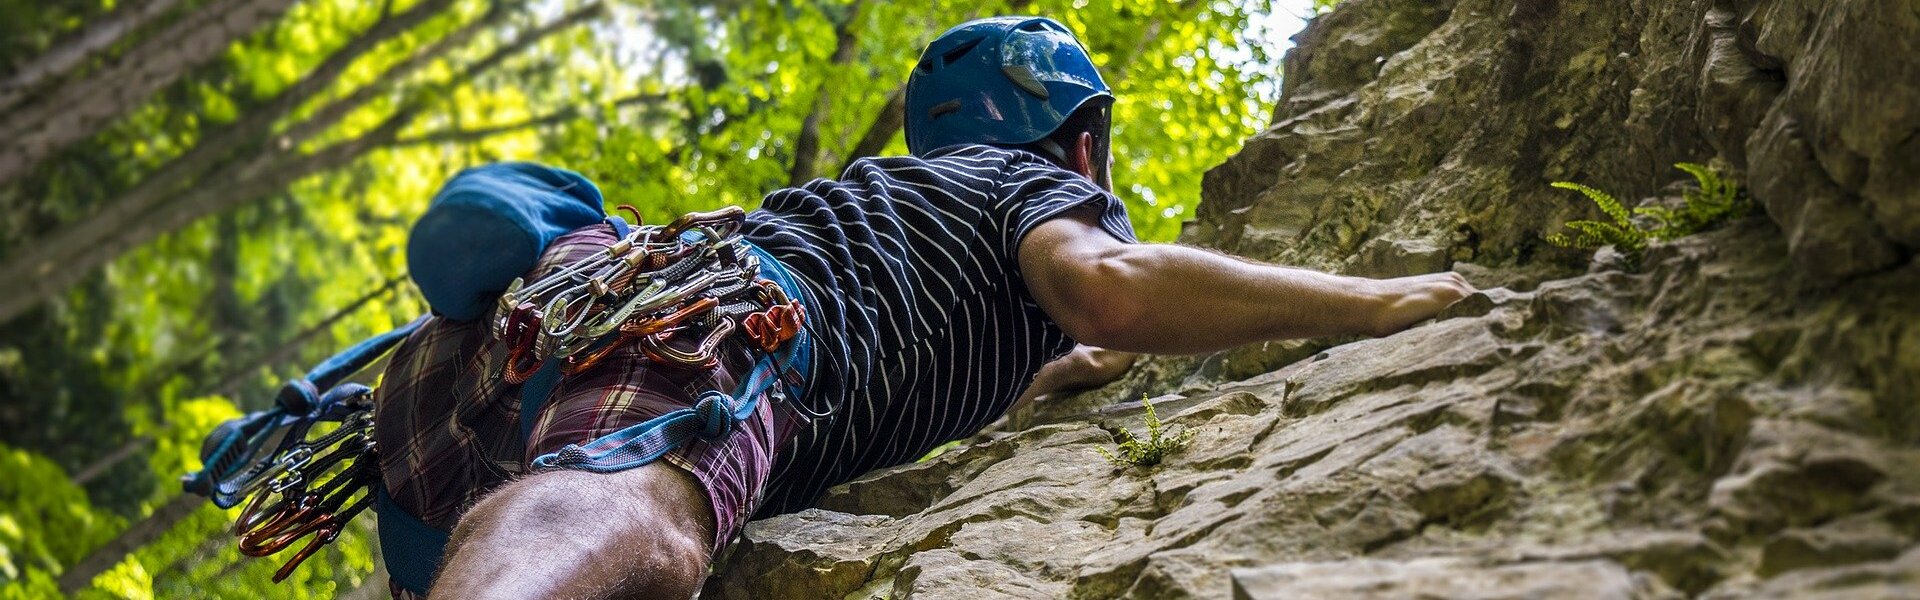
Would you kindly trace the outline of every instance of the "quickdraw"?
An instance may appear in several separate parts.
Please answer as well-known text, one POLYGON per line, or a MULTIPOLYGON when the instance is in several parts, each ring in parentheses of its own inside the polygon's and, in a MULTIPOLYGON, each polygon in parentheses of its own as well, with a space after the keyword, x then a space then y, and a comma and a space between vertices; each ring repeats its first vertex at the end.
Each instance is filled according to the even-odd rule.
POLYGON ((276 571, 272 581, 279 582, 323 546, 338 538, 346 524, 369 506, 373 498, 371 486, 380 485, 377 454, 371 433, 372 409, 369 393, 354 401, 351 415, 336 429, 311 440, 297 442, 281 455, 275 470, 279 474, 255 492, 238 517, 233 532, 239 539, 239 550, 247 556, 264 557, 286 550, 303 538, 312 538, 276 571))
POLYGON ((282 552, 304 538, 312 538, 276 571, 272 581, 279 582, 323 546, 337 538, 351 519, 367 508, 373 497, 371 486, 379 485, 378 457, 372 435, 372 390, 364 385, 344 383, 330 390, 306 413, 292 414, 282 407, 230 421, 209 437, 203 460, 210 469, 188 476, 188 490, 207 494, 222 508, 245 504, 231 532, 239 538, 239 550, 247 556, 262 557, 282 552), (225 463, 236 474, 214 481, 214 467, 225 463), (250 464, 220 460, 222 453, 255 457, 250 464), (314 425, 338 421, 339 426, 323 433, 314 425), (211 487, 196 487, 212 480, 211 487))
POLYGON ((367 508, 380 481, 377 454, 372 435, 373 413, 372 388, 344 380, 366 367, 422 325, 424 317, 347 349, 282 387, 272 408, 230 420, 217 427, 203 442, 201 456, 205 468, 182 478, 184 490, 210 498, 221 509, 244 505, 233 531, 244 554, 257 557, 272 555, 310 538, 275 574, 274 581, 279 582, 326 544, 335 540, 354 516, 367 508), (321 426, 327 423, 340 424, 330 430, 321 426))
MULTIPOLYGON (((759 278, 759 258, 747 251, 739 235, 746 212, 735 206, 710 212, 688 214, 664 226, 638 225, 605 251, 577 261, 531 283, 516 279, 501 297, 491 333, 511 348, 501 376, 508 384, 522 384, 550 360, 562 360, 562 373, 573 374, 593 367, 619 348, 634 346, 657 363, 693 368, 711 368, 718 364, 719 345, 738 332, 762 352, 773 352, 799 333, 804 321, 804 307, 771 281, 759 278), (692 345, 673 342, 694 338, 692 345)), ((621 208, 632 213, 638 222, 638 212, 627 206, 621 208)))

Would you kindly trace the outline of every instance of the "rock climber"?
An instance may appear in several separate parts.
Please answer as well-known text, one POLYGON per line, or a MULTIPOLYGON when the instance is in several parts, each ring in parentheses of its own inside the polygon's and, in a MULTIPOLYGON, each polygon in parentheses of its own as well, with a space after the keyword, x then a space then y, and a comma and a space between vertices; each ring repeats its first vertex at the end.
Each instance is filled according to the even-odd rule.
MULTIPOLYGON (((1353 334, 1385 335, 1408 328, 1473 291, 1456 273, 1373 280, 1270 265, 1179 245, 1138 243, 1110 182, 1110 92, 1082 45, 1063 25, 1047 18, 1005 17, 964 22, 931 41, 909 77, 905 131, 911 156, 858 159, 839 178, 771 192, 747 217, 742 236, 773 256, 798 279, 814 345, 803 404, 834 407, 830 415, 802 415, 793 402, 764 402, 726 438, 689 443, 651 464, 618 472, 528 468, 533 457, 585 442, 692 403, 701 389, 731 388, 748 363, 743 350, 706 373, 660 368, 639 352, 622 352, 562 381, 523 440, 517 437, 518 400, 510 386, 491 376, 500 361, 481 322, 430 321, 395 350, 379 394, 376 427, 385 482, 392 502, 428 524, 453 530, 428 596, 451 598, 690 598, 708 574, 710 562, 752 517, 803 510, 827 489, 873 469, 909 462, 944 442, 972 435, 1022 401, 1070 386, 1097 385, 1120 375, 1136 353, 1200 353, 1274 339, 1353 334)), ((615 243, 612 227, 593 224, 558 238, 535 269, 535 276, 615 243)))

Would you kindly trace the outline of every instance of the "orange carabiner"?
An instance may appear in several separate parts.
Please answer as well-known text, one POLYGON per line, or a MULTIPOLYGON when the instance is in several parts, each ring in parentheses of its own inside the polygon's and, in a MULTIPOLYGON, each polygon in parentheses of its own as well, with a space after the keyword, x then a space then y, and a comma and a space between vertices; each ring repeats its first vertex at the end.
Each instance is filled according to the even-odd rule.
POLYGON ((275 572, 272 581, 277 584, 290 575, 292 571, 309 558, 320 548, 337 539, 342 529, 341 524, 329 518, 326 524, 312 530, 314 537, 275 572))
POLYGON ((774 352, 800 332, 804 322, 804 308, 797 302, 790 301, 786 304, 772 306, 765 310, 749 314, 743 322, 747 335, 760 350, 767 352, 774 352))
POLYGON ((511 385, 517 385, 524 382, 540 369, 543 361, 536 358, 528 362, 528 355, 531 355, 544 319, 542 314, 532 302, 523 302, 509 314, 505 334, 501 340, 509 345, 510 350, 506 361, 502 368, 502 380, 511 385))

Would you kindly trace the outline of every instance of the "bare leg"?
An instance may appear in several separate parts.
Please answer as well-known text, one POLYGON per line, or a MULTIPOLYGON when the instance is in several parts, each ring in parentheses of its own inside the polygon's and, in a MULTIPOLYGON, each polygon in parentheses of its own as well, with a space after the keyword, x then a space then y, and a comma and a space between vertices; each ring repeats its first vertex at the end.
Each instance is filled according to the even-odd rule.
POLYGON ((452 535, 448 556, 429 598, 520 599, 641 597, 646 598, 691 598, 707 574, 713 523, 710 502, 692 475, 662 461, 636 469, 608 475, 565 470, 540 473, 512 482, 484 498, 463 516, 452 535))

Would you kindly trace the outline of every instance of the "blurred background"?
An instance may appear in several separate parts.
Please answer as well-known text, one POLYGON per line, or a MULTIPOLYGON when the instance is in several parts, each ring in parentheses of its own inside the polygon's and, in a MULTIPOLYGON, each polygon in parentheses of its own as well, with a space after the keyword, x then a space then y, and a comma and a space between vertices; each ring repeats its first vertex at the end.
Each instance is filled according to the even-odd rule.
POLYGON ((280 585, 268 581, 283 558, 243 559, 226 533, 233 516, 179 490, 178 474, 198 467, 199 440, 219 421, 267 406, 277 385, 334 351, 426 311, 405 273, 404 244, 410 223, 443 180, 461 168, 497 160, 537 160, 580 171, 600 184, 610 204, 634 204, 651 223, 725 204, 754 208, 766 191, 836 174, 854 157, 903 153, 900 101, 907 72, 923 43, 960 20, 998 14, 1052 15, 1080 33, 1117 92, 1114 182, 1143 238, 1170 242, 1198 200, 1201 176, 1265 124, 1276 96, 1288 37, 1331 1, 769 0, 154 0, 0 1, 0 447, 0 598, 234 598, 385 597, 369 514, 280 585))

